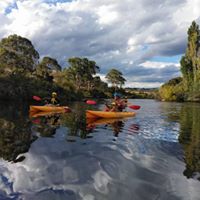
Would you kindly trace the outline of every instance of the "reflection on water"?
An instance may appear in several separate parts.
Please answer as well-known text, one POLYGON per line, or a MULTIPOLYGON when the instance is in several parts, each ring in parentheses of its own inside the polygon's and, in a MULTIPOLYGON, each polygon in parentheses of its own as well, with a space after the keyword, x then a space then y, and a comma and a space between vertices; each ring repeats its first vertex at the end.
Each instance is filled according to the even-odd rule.
POLYGON ((42 199, 67 199, 102 200, 124 199, 128 200, 159 199, 186 199, 199 199, 200 193, 199 188, 200 182, 195 179, 199 171, 200 155, 200 139, 199 135, 200 123, 199 104, 182 104, 158 102, 151 100, 134 100, 134 103, 142 106, 135 118, 119 119, 85 119, 85 109, 101 109, 103 105, 89 107, 82 103, 75 103, 71 105, 73 113, 42 113, 28 117, 27 107, 9 106, 2 105, 0 115, 0 195, 0 199, 42 199))
MULTIPOLYGON (((49 137, 53 136, 56 132, 57 128, 61 126, 63 127, 67 127, 67 133, 66 137, 67 141, 71 142, 75 142, 77 138, 85 139, 94 137, 90 134, 96 131, 94 130, 100 126, 105 128, 111 128, 115 137, 118 137, 118 134, 124 130, 124 126, 125 122, 127 119, 126 118, 120 119, 91 119, 93 118, 86 119, 85 110, 86 108, 84 104, 78 103, 73 105, 73 112, 68 113, 64 114, 63 113, 45 112, 34 113, 30 115, 30 118, 33 124, 32 129, 33 132, 37 132, 43 137, 49 137)), ((129 132, 133 132, 135 133, 139 130, 139 126, 136 124, 131 124, 129 128, 129 132)))
POLYGON ((31 129, 32 131, 32 135, 35 135, 45 137, 51 137, 56 133, 56 129, 60 126, 60 116, 62 116, 58 113, 45 113, 45 115, 40 115, 40 112, 38 115, 34 115, 34 117, 31 117, 32 124, 33 124, 31 129))
POLYGON ((31 135, 31 132, 29 120, 26 117, 25 112, 22 108, 16 111, 16 107, 10 106, 5 104, 0 107, 1 110, 0 115, 0 157, 6 160, 11 161, 18 162, 23 160, 25 156, 18 157, 19 154, 27 152, 30 147, 31 144, 36 138, 31 135))
POLYGON ((194 177, 200 180, 200 174, 197 173, 198 172, 200 173, 200 104, 191 103, 189 104, 184 104, 181 109, 180 122, 181 127, 180 132, 179 141, 183 146, 185 156, 186 168, 184 172, 185 173, 183 174, 189 178, 194 177))
POLYGON ((89 138, 88 134, 89 134, 88 130, 86 128, 86 122, 85 111, 85 107, 83 103, 76 103, 78 104, 74 104, 72 108, 73 110, 73 112, 67 114, 62 116, 62 125, 68 128, 67 141, 72 142, 76 141, 76 137, 79 137, 83 139, 89 138))

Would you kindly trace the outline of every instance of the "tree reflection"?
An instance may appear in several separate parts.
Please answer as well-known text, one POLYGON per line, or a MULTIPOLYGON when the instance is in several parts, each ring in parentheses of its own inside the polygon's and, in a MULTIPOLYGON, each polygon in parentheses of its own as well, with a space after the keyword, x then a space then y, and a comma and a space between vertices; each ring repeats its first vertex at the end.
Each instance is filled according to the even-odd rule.
POLYGON ((91 130, 87 129, 86 123, 85 108, 81 103, 76 103, 75 105, 74 103, 72 110, 74 111, 72 112, 62 116, 61 121, 62 125, 68 128, 67 141, 72 142, 76 141, 76 138, 79 137, 83 139, 90 138, 89 134, 91 133, 91 130))
POLYGON ((32 142, 35 141, 36 137, 32 136, 30 128, 30 124, 28 120, 26 119, 23 108, 16 111, 16 105, 5 105, 5 102, 3 106, 0 105, 0 111, 1 109, 0 116, 0 157, 1 157, 5 160, 9 161, 18 162, 22 161, 26 158, 23 156, 19 156, 19 155, 28 151, 32 142))
MULTIPOLYGON (((184 172, 183 172, 186 177, 188 178, 195 177, 198 171, 199 173, 200 171, 200 111, 199 113, 200 108, 199 104, 191 103, 189 104, 184 104, 181 110, 180 117, 180 126, 181 124, 180 130, 179 141, 183 146, 185 156, 186 168, 184 172)), ((199 175, 198 180, 200 180, 200 176, 199 175)))
POLYGON ((40 112, 42 113, 37 113, 37 115, 31 115, 35 117, 32 118, 32 123, 34 124, 32 130, 33 132, 37 132, 39 133, 41 137, 53 137, 53 136, 56 132, 57 128, 61 125, 60 120, 61 115, 58 113, 44 113, 40 112))
POLYGON ((113 135, 116 137, 118 137, 119 133, 122 132, 124 125, 124 121, 121 119, 111 119, 113 118, 109 119, 105 118, 104 120, 104 118, 96 119, 92 119, 88 118, 87 121, 87 128, 88 130, 92 131, 97 127, 95 126, 102 125, 109 126, 111 127, 113 131, 113 135))
POLYGON ((124 122, 120 120, 116 121, 110 124, 113 130, 113 133, 115 137, 118 137, 119 134, 122 130, 124 126, 124 122))
POLYGON ((91 137, 89 134, 91 131, 86 128, 85 107, 80 103, 74 103, 71 107, 73 111, 74 112, 66 113, 45 112, 35 113, 37 114, 33 113, 29 116, 32 118, 32 122, 34 123, 33 130, 38 133, 43 137, 52 137, 56 132, 57 128, 61 127, 59 126, 65 127, 67 128, 66 137, 67 137, 67 141, 72 142, 76 141, 77 137, 84 139, 91 137))
MULTIPOLYGON (((70 142, 75 142, 78 138, 85 139, 90 138, 93 136, 90 134, 94 132, 97 125, 103 125, 111 127, 113 131, 114 136, 117 137, 122 130, 124 126, 124 120, 117 119, 101 119, 90 121, 86 120, 85 111, 87 107, 79 102, 71 106, 73 111, 74 112, 68 113, 38 113, 33 115, 31 114, 28 118, 28 110, 23 108, 28 108, 29 106, 10 105, 0 104, 0 157, 8 161, 19 162, 25 159, 24 155, 19 155, 28 152, 29 149, 32 143, 40 137, 53 137, 59 127, 64 127, 67 129, 66 134, 66 140, 70 142)), ((134 133, 136 131, 135 126, 130 129, 134 129, 134 133)))

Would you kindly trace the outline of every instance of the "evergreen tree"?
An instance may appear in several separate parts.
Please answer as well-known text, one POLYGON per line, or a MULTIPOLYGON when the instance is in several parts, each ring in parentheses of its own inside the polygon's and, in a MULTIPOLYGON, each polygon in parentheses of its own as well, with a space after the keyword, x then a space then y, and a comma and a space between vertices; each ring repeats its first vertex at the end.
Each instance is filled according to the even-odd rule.
POLYGON ((53 80, 53 76, 56 72, 61 71, 61 67, 58 63, 57 60, 54 59, 50 57, 44 57, 41 62, 37 65, 35 72, 36 75, 46 80, 51 81, 53 80))
POLYGON ((173 79, 167 83, 166 83, 160 87, 159 92, 161 99, 170 101, 173 100, 177 101, 178 100, 200 101, 200 32, 198 24, 197 24, 194 20, 188 30, 188 41, 186 50, 185 55, 181 57, 180 63, 181 67, 180 69, 182 73, 183 77, 183 79, 173 79), (174 82, 174 80, 180 80, 180 82, 174 82), (175 84, 170 84, 173 83, 175 84))
POLYGON ((200 91, 200 32, 198 24, 194 21, 193 21, 189 29, 188 30, 188 42, 186 52, 184 56, 182 58, 180 62, 181 66, 181 72, 182 72, 185 84, 187 87, 188 91, 192 91, 195 92, 200 91))
POLYGON ((118 86, 122 87, 120 86, 124 85, 126 80, 123 76, 122 72, 119 71, 115 69, 111 69, 106 76, 106 78, 108 81, 109 82, 113 85, 113 87, 117 88, 118 86))
POLYGON ((39 59, 39 54, 34 48, 34 47, 31 42, 27 39, 20 36, 14 35, 10 35, 10 36, 1 40, 0 45, 0 70, 5 74, 14 74, 18 72, 22 73, 26 72, 30 72, 33 71, 38 63, 39 59))
POLYGON ((92 86, 93 81, 93 77, 96 73, 100 71, 100 68, 97 66, 95 61, 91 61, 86 58, 83 58, 76 57, 72 58, 69 58, 68 61, 70 65, 67 71, 68 72, 68 76, 74 83, 78 91, 81 88, 87 88, 87 90, 90 90, 92 86))

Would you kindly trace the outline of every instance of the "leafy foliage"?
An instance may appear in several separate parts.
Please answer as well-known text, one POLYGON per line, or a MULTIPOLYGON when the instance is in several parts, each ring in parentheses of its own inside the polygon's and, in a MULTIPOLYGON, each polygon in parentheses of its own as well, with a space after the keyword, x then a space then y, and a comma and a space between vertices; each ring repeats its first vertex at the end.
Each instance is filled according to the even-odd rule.
POLYGON ((186 51, 185 56, 183 56, 180 63, 181 63, 181 71, 183 75, 184 81, 185 86, 186 86, 189 98, 193 96, 198 95, 200 92, 200 32, 198 24, 197 25, 195 21, 193 21, 189 29, 188 30, 188 43, 186 51))
POLYGON ((184 88, 183 81, 182 77, 178 77, 173 79, 172 79, 160 87, 159 92, 159 94, 162 100, 169 101, 183 101, 185 97, 185 93, 184 88))
POLYGON ((121 86, 120 87, 125 84, 126 79, 124 78, 122 72, 119 71, 115 69, 111 69, 106 76, 106 78, 108 81, 109 82, 116 88, 117 86, 121 86))
POLYGON ((194 20, 188 30, 188 42, 185 55, 181 58, 180 62, 181 66, 180 70, 181 70, 183 77, 183 81, 174 85, 170 85, 170 82, 169 82, 165 84, 160 88, 160 92, 159 92, 162 99, 167 100, 176 100, 180 99, 183 100, 196 101, 200 101, 200 32, 198 24, 197 25, 195 21, 194 20))
POLYGON ((86 58, 73 57, 75 58, 70 58, 69 57, 68 62, 70 65, 67 71, 67 73, 71 80, 75 83, 76 88, 77 92, 78 90, 87 88, 88 91, 92 90, 94 78, 93 77, 96 73, 100 71, 100 68, 97 66, 95 61, 91 61, 86 58))
POLYGON ((59 92, 59 98, 66 100, 73 100, 88 97, 106 97, 105 93, 108 87, 107 84, 101 81, 100 77, 96 76, 96 73, 101 69, 97 66, 95 61, 91 61, 86 58, 81 58, 77 57, 73 58, 69 58, 68 62, 70 66, 62 70, 56 59, 49 57, 44 57, 39 63, 39 55, 32 44, 28 39, 16 35, 12 35, 7 38, 2 39, 0 42, 0 99, 30 99, 34 94, 42 97, 49 96, 53 90, 59 92))
POLYGON ((0 65, 1 71, 3 71, 8 74, 13 73, 21 73, 29 71, 31 71, 35 68, 38 63, 39 59, 39 54, 34 48, 34 47, 31 42, 27 39, 20 36, 14 35, 12 35, 7 38, 2 39, 0 43, 0 65))
POLYGON ((53 79, 53 74, 59 71, 61 71, 61 67, 55 59, 48 57, 44 57, 41 62, 41 63, 38 64, 36 68, 35 73, 38 77, 42 78, 48 81, 52 81, 53 79))

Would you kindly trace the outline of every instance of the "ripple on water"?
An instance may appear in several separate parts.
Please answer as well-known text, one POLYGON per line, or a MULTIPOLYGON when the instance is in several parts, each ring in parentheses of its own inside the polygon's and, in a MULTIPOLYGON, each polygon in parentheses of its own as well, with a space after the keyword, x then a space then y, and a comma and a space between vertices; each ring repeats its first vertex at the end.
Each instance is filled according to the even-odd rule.
POLYGON ((103 125, 97 125, 89 136, 94 136, 88 138, 86 132, 86 137, 81 138, 79 132, 76 134, 70 130, 80 129, 80 123, 74 128, 74 121, 66 119, 66 124, 57 129, 56 133, 52 138, 42 137, 38 134, 37 140, 30 144, 29 152, 24 153, 25 158, 22 162, 14 163, 6 162, 2 160, 0 164, 0 199, 22 199, 26 200, 33 199, 46 200, 44 199, 95 200, 135 200, 158 199, 167 200, 192 199, 197 200, 199 196, 199 182, 195 180, 187 179, 182 175, 185 168, 185 164, 182 159, 183 153, 177 140, 180 128, 179 123, 174 116, 177 114, 176 107, 172 104, 161 103, 152 101, 134 100, 133 103, 141 105, 141 109, 137 113, 136 117, 128 119, 118 123, 103 125), (70 140, 75 142, 67 142, 70 140))

